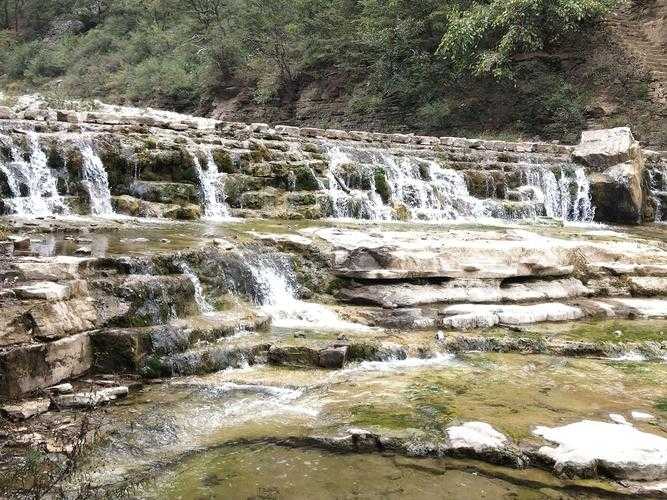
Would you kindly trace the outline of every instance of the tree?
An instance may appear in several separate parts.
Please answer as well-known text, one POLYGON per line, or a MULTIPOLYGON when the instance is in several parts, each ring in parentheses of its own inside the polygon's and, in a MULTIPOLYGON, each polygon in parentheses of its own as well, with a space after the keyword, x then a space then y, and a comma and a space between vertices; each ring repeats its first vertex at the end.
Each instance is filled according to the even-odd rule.
POLYGON ((536 52, 548 52, 589 24, 599 19, 612 10, 619 0, 491 0, 487 1, 476 1, 467 6, 455 6, 450 13, 448 26, 438 50, 453 66, 458 73, 471 72, 478 75, 491 74, 496 77, 512 76, 512 62, 519 56, 536 52))

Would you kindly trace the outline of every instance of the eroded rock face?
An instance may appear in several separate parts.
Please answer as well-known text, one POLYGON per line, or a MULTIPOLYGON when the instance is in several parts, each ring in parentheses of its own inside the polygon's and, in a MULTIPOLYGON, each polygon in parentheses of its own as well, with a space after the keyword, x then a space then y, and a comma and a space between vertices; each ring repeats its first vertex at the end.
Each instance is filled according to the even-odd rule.
POLYGON ((611 167, 601 174, 595 174, 591 176, 591 194, 596 207, 596 220, 602 222, 625 224, 638 224, 643 221, 644 213, 644 195, 642 183, 643 164, 630 161, 611 167))
POLYGON ((92 354, 90 341, 88 333, 82 333, 51 342, 16 346, 0 353, 0 371, 3 375, 0 379, 0 394, 6 397, 13 398, 19 397, 34 390, 53 385, 65 379, 75 377, 84 373, 92 367, 92 354))
POLYGON ((586 165, 596 172, 590 178, 592 200, 596 208, 595 221, 628 224, 637 224, 643 222, 647 198, 643 182, 645 161, 639 144, 634 138, 629 128, 620 128, 582 132, 581 144, 574 149, 573 158, 577 161, 586 165))

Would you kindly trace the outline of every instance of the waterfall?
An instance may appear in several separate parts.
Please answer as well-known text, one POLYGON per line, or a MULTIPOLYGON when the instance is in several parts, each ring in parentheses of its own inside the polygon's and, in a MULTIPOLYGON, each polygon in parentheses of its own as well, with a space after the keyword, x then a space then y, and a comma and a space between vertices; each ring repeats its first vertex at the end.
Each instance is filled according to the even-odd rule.
POLYGON ((369 190, 351 188, 345 183, 339 174, 338 169, 343 165, 352 163, 352 157, 337 147, 328 149, 329 163, 329 170, 327 176, 329 187, 328 191, 332 207, 332 217, 338 219, 354 219, 387 220, 391 219, 391 209, 384 206, 381 199, 376 191, 375 178, 371 176, 369 190))
POLYGON ((280 328, 313 329, 331 331, 367 330, 366 326, 342 320, 334 311, 323 305, 303 301, 297 298, 297 281, 289 259, 285 256, 280 254, 269 254, 252 252, 242 254, 243 261, 253 281, 253 299, 265 312, 271 316, 273 326, 280 328))
POLYGON ((667 166, 661 166, 661 167, 648 170, 648 176, 650 195, 655 204, 655 222, 662 222, 667 216, 663 208, 663 204, 667 199, 667 166))
MULTIPOLYGON (((579 166, 565 166, 560 168, 558 177, 549 167, 533 166, 523 169, 522 178, 524 185, 519 188, 519 192, 524 196, 524 200, 530 199, 543 206, 545 215, 552 218, 575 222, 592 222, 594 215, 594 208, 591 201, 590 190, 590 185, 583 168, 579 166)), ((534 208, 531 215, 536 216, 534 208)))
POLYGON ((226 219, 230 217, 229 208, 222 197, 224 192, 224 173, 219 173, 217 166, 214 160, 212 151, 209 147, 205 149, 206 161, 206 170, 202 166, 200 160, 196 151, 190 151, 199 180, 201 194, 205 217, 212 219, 226 219), (223 189, 220 190, 221 194, 218 194, 218 183, 223 182, 223 189))
POLYGON ((194 297, 199 309, 202 314, 212 313, 214 310, 213 306, 206 300, 201 282, 198 277, 190 267, 184 262, 180 262, 176 264, 183 274, 192 282, 195 293, 194 297))
POLYGON ((4 200, 7 207, 12 213, 23 216, 47 216, 55 214, 67 214, 68 210, 57 191, 57 181, 48 165, 47 156, 41 148, 38 135, 33 132, 27 132, 29 151, 29 160, 25 159, 22 151, 14 143, 11 137, 3 137, 9 147, 11 158, 4 162, 0 161, 0 169, 7 179, 12 198, 4 200))
POLYGON ((94 151, 92 142, 86 139, 82 138, 76 142, 82 155, 83 164, 82 167, 82 183, 89 195, 91 215, 107 216, 112 215, 113 211, 111 203, 111 196, 107 174, 100 158, 94 151))
POLYGON ((441 167, 437 162, 409 156, 400 156, 380 151, 360 151, 350 148, 330 147, 325 143, 329 158, 329 194, 332 204, 332 217, 337 218, 391 220, 395 210, 402 210, 408 219, 445 220, 463 217, 476 217, 484 215, 484 205, 482 201, 470 196, 463 175, 457 171, 441 167), (385 183, 387 192, 383 199, 378 181, 385 183), (353 173, 345 172, 346 165, 353 165, 353 173))

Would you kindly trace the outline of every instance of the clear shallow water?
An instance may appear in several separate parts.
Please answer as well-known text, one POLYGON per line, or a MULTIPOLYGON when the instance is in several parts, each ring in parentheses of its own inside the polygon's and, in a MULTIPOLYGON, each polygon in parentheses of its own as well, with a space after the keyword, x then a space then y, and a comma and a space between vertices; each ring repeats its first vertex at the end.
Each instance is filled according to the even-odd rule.
MULTIPOLYGON (((446 473, 450 479, 440 481, 442 474, 404 475, 391 480, 397 457, 347 457, 311 450, 290 450, 265 443, 288 436, 337 435, 352 426, 403 437, 415 435, 437 438, 450 423, 474 420, 486 421, 518 442, 533 442, 532 429, 537 425, 559 425, 587 418, 607 419, 609 413, 629 414, 633 409, 657 415, 657 425, 641 424, 642 430, 665 435, 666 364, 602 361, 535 356, 473 354, 456 359, 409 360, 355 365, 340 371, 302 370, 268 367, 249 367, 175 381, 161 386, 150 386, 110 410, 109 437, 92 454, 96 478, 102 482, 136 476, 149 470, 157 474, 157 480, 141 492, 141 496, 168 498, 245 498, 264 494, 287 498, 414 498, 414 491, 424 498, 441 498, 444 490, 452 498, 486 495, 490 498, 543 498, 542 486, 522 486, 500 478, 509 471, 494 471, 497 479, 481 478, 464 471, 446 473), (346 478, 331 484, 330 476, 346 478), (246 440, 252 444, 233 445, 246 440)), ((91 246, 95 255, 145 255, 195 248, 218 237, 237 242, 250 240, 249 231, 296 235, 302 228, 327 226, 360 228, 355 224, 267 221, 241 221, 230 223, 175 223, 163 221, 118 221, 118 227, 110 229, 111 221, 87 234, 58 233, 39 235, 33 246, 45 255, 72 254, 82 243, 91 246)), ((615 228, 527 226, 425 225, 419 229, 446 238, 468 229, 492 236, 519 238, 527 232, 554 237, 593 240, 626 240, 630 236, 664 244, 664 228, 619 230, 615 228)), ((654 323, 641 324, 635 331, 622 322, 584 331, 554 328, 553 334, 575 339, 594 335, 601 340, 618 329, 627 331, 628 340, 655 339, 654 323)), ((233 341, 248 342, 274 335, 293 336, 297 326, 311 340, 332 341, 338 334, 315 329, 308 320, 305 325, 284 325, 267 334, 241 336, 233 341)), ((370 232, 414 230, 414 224, 373 225, 370 232)), ((415 333, 403 335, 406 343, 424 340, 415 333)), ((265 305, 281 307, 280 300, 265 305)), ((395 341, 388 332, 386 341, 395 341)))
MULTIPOLYGON (((340 455, 309 449, 295 449, 262 443, 244 446, 230 445, 190 458, 164 474, 149 486, 139 490, 139 497, 179 499, 202 498, 231 499, 318 499, 329 500, 352 499, 441 499, 468 500, 474 498, 505 499, 532 499, 561 498, 574 498, 561 489, 568 484, 556 481, 539 472, 528 473, 516 471, 502 478, 494 477, 498 472, 495 468, 479 464, 439 460, 423 460, 381 455, 340 455), (532 486, 543 480, 542 491, 532 486)), ((597 498, 590 491, 586 498, 597 498)))
MULTIPOLYGON (((423 492, 424 498, 436 498, 440 489, 416 476, 396 476, 395 497, 387 496, 386 475, 403 458, 383 455, 361 456, 334 455, 306 448, 295 450, 270 444, 288 437, 337 436, 353 426, 404 439, 439 440, 448 424, 476 420, 487 422, 519 443, 542 444, 531 432, 538 425, 560 425, 587 418, 608 421, 610 412, 628 416, 631 411, 643 411, 656 415, 657 423, 635 423, 640 429, 663 436, 667 435, 664 404, 667 392, 663 382, 667 374, 666 365, 500 354, 471 354, 457 360, 443 359, 441 363, 427 362, 388 363, 383 368, 339 371, 301 370, 264 366, 224 371, 209 375, 175 380, 166 385, 149 386, 120 405, 110 407, 108 437, 90 456, 97 480, 105 481, 137 477, 148 472, 155 479, 142 488, 140 497, 191 498, 204 495, 219 498, 248 498, 261 489, 278 488, 279 498, 353 498, 356 492, 362 498, 414 498, 414 491, 423 492), (347 481, 327 481, 332 477, 348 477, 347 481)), ((494 478, 476 483, 474 474, 467 479, 471 488, 511 495, 518 483, 501 479, 517 472, 497 467, 494 478), (488 480, 501 489, 492 490, 488 480)), ((545 484, 525 486, 526 498, 544 498, 540 488, 559 481, 546 473, 532 469, 521 473, 545 484)), ((437 466, 450 471, 446 460, 437 466)), ((470 467, 476 467, 475 462, 464 462, 470 467)), ((441 488, 450 487, 446 479, 441 488)))

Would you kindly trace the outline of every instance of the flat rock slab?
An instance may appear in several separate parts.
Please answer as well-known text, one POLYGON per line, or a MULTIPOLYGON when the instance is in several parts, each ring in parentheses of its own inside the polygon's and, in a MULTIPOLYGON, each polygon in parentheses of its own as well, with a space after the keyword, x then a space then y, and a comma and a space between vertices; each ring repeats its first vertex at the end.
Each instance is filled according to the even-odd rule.
POLYGON ((420 305, 443 303, 458 303, 465 302, 485 304, 507 302, 512 303, 545 300, 556 300, 569 299, 589 295, 593 293, 578 280, 573 278, 548 281, 539 280, 525 283, 517 283, 502 287, 498 283, 478 281, 456 280, 441 284, 416 285, 412 284, 390 284, 359 286, 341 289, 338 297, 351 303, 378 305, 386 308, 409 307, 420 305))
POLYGON ((12 398, 17 398, 37 389, 50 387, 66 379, 75 377, 84 373, 90 369, 92 364, 91 344, 87 333, 82 333, 52 342, 17 346, 0 353, 0 371, 4 376, 0 378, 0 395, 12 398))
POLYGON ((55 257, 33 258, 25 258, 13 263, 12 267, 21 274, 22 278, 27 281, 54 281, 76 279, 80 276, 80 270, 95 260, 90 258, 86 258, 66 256, 59 256, 55 257))
POLYGON ((539 453, 546 458, 553 461, 557 473, 574 473, 583 477, 595 477, 599 474, 610 476, 617 479, 656 480, 667 478, 667 439, 641 431, 630 425, 585 420, 557 428, 537 427, 533 433, 557 445, 553 447, 545 446, 539 449, 539 453))
POLYGON ((445 307, 440 312, 441 317, 440 326, 466 330, 477 328, 487 328, 499 324, 506 324, 515 325, 536 323, 550 321, 569 321, 579 319, 585 316, 585 312, 580 308, 560 303, 545 303, 530 305, 487 305, 467 304, 445 307))
POLYGON ((58 396, 55 400, 58 407, 63 408, 69 408, 92 407, 112 401, 120 397, 126 397, 129 393, 129 388, 125 385, 88 392, 83 392, 58 396))
POLYGON ((335 274, 342 277, 375 280, 402 280, 414 278, 430 278, 481 279, 490 280, 517 277, 563 277, 574 273, 574 261, 589 267, 590 262, 616 262, 616 265, 651 266, 658 268, 667 265, 667 252, 657 247, 644 242, 633 241, 547 237, 530 231, 513 229, 504 232, 451 229, 447 231, 404 231, 364 232, 359 230, 335 228, 309 228, 300 231, 304 235, 329 245, 335 274))
POLYGON ((0 413, 1 413, 11 420, 26 420, 34 416, 47 412, 50 406, 50 400, 45 398, 27 401, 12 405, 6 405, 0 408, 0 413))
POLYGON ((68 284, 63 284, 47 281, 31 283, 30 285, 20 286, 13 289, 14 292, 19 299, 41 299, 51 301, 67 300, 71 295, 71 288, 68 284))

